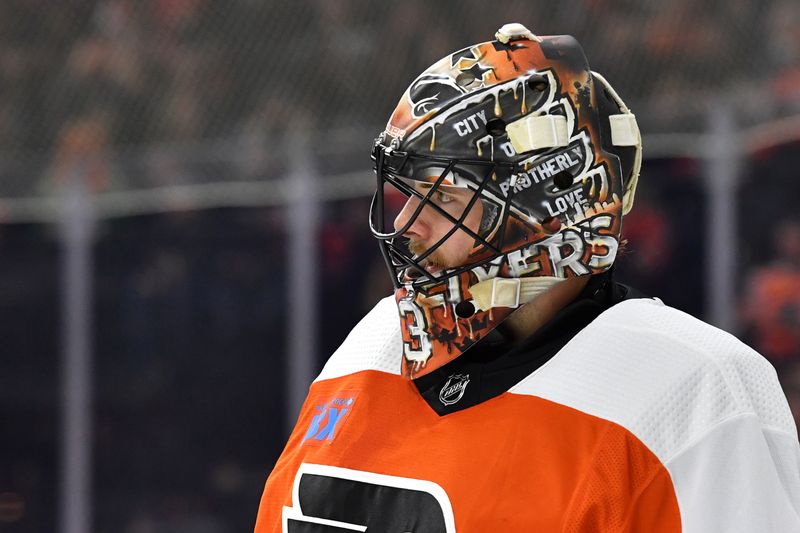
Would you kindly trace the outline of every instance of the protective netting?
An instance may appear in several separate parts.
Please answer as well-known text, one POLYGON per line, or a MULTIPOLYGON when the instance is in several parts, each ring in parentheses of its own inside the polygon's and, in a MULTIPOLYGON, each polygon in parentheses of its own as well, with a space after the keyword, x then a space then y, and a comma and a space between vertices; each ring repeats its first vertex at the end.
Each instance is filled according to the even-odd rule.
POLYGON ((471 43, 490 39, 501 24, 518 20, 541 34, 573 33, 582 43, 594 69, 604 73, 637 113, 644 134, 674 132, 690 135, 707 129, 709 111, 719 104, 735 107, 738 127, 762 123, 800 111, 800 33, 797 29, 800 6, 795 0, 721 1, 537 0, 509 0, 501 3, 472 0, 408 1, 400 2, 297 0, 260 1, 188 0, 75 0, 57 2, 8 0, 0 4, 0 198, 49 197, 75 172, 87 177, 96 193, 209 183, 254 182, 285 174, 291 145, 286 133, 293 129, 309 130, 311 153, 326 160, 319 170, 329 175, 368 168, 368 145, 413 77, 438 58, 471 43))

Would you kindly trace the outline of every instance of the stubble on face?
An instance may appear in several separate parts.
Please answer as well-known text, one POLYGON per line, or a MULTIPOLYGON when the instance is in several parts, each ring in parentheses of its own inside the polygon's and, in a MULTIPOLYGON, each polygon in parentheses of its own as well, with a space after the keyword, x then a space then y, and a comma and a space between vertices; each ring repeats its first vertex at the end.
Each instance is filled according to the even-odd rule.
MULTIPOLYGON (((447 268, 452 268, 460 265, 452 265, 447 259, 441 249, 436 249, 424 259, 424 264, 426 267, 447 268)), ((429 248, 429 247, 415 240, 411 239, 408 245, 409 249, 414 256, 417 257, 425 253, 429 248)))

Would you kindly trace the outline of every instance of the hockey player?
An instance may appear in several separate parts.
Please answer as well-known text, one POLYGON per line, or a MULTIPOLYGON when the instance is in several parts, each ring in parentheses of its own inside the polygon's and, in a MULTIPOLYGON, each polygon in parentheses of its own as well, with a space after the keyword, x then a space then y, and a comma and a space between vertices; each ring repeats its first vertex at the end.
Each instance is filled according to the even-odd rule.
POLYGON ((794 423, 772 367, 762 357, 730 335, 611 280, 611 269, 619 246, 622 218, 632 206, 641 159, 641 141, 635 118, 603 76, 590 71, 579 43, 567 36, 539 37, 517 23, 503 26, 494 39, 448 55, 419 76, 407 90, 373 149, 378 183, 370 221, 396 285, 395 297, 382 300, 354 329, 312 385, 287 446, 266 483, 255 532, 485 533, 490 532, 800 532, 800 448, 794 423))

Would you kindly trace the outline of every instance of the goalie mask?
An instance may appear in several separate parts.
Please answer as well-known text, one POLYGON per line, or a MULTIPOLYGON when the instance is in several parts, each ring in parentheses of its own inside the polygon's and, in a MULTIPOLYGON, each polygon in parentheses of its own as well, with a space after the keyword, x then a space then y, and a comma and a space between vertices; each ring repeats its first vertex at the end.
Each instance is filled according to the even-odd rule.
POLYGON ((497 40, 478 44, 448 55, 421 74, 407 90, 375 144, 373 154, 378 184, 370 212, 372 233, 378 238, 395 286, 403 339, 403 374, 415 378, 445 364, 467 350, 518 308, 561 280, 575 276, 601 273, 611 267, 618 248, 622 217, 632 205, 641 159, 641 141, 635 118, 601 75, 591 72, 581 46, 570 36, 537 37, 520 24, 507 24, 496 33, 497 40))

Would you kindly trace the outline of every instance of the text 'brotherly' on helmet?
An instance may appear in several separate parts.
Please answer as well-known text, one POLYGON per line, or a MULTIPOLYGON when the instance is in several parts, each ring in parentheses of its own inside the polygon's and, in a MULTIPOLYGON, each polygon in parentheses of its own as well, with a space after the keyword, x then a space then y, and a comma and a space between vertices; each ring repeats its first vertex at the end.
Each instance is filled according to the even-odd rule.
POLYGON ((575 276, 600 273, 610 268, 618 250, 622 216, 631 208, 641 161, 641 140, 635 118, 606 80, 590 70, 581 45, 571 36, 536 36, 520 24, 507 24, 497 32, 495 40, 478 44, 446 56, 422 73, 408 88, 373 148, 378 185, 370 213, 372 233, 377 237, 394 281, 403 334, 404 374, 413 378, 438 367, 464 352, 519 307, 560 280, 575 276), (468 234, 472 247, 465 263, 440 270, 427 267, 426 261, 457 232, 468 234), (448 222, 450 229, 424 250, 409 246, 408 231, 426 211, 448 222), (455 187, 471 193, 463 213, 453 213, 435 199, 455 187), (412 213, 393 225, 393 214, 413 196, 412 213), (471 228, 464 222, 472 209, 480 213, 480 222, 471 228))

